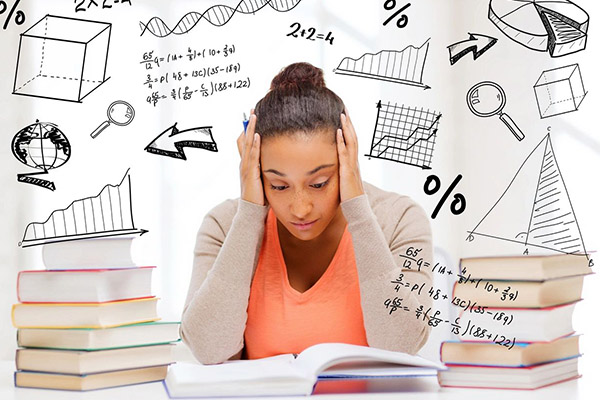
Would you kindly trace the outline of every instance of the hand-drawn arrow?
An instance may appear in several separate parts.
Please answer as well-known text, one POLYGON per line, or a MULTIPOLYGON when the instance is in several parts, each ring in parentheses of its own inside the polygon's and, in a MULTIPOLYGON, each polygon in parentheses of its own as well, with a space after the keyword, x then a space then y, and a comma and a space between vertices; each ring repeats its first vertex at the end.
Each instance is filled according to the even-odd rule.
POLYGON ((473 59, 475 60, 492 47, 497 41, 497 39, 489 36, 469 33, 469 39, 452 44, 447 47, 449 51, 450 59, 450 64, 453 65, 464 56, 470 52, 473 52, 473 59))
POLYGON ((215 152, 217 152, 217 146, 212 136, 212 126, 200 127, 192 128, 180 131, 176 126, 176 123, 160 133, 151 143, 146 146, 145 150, 150 153, 185 160, 187 159, 184 151, 184 147, 199 148, 215 152))

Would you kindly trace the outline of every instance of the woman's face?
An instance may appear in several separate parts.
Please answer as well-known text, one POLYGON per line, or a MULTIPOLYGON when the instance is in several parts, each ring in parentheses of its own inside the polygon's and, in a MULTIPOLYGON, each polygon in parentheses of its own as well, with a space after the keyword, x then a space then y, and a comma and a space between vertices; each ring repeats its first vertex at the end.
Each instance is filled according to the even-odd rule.
POLYGON ((338 157, 336 144, 333 140, 334 132, 316 132, 308 134, 301 133, 270 138, 261 143, 260 158, 265 195, 277 218, 294 237, 303 240, 311 240, 317 237, 324 231, 335 216, 339 205, 339 190, 338 157))

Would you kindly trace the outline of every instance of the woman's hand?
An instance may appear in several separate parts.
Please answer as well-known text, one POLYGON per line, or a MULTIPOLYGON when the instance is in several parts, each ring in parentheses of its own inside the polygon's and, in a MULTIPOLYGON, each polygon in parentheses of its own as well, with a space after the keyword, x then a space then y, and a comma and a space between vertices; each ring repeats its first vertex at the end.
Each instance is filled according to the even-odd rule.
POLYGON ((358 145, 357 136, 346 109, 340 116, 341 120, 342 129, 338 129, 337 134, 337 147, 339 163, 340 193, 340 198, 341 202, 345 201, 364 194, 358 163, 358 145))
POLYGON ((263 206, 265 205, 265 197, 261 178, 260 163, 260 136, 255 130, 257 117, 252 110, 246 131, 241 133, 237 140, 237 144, 241 159, 240 168, 241 199, 263 206))

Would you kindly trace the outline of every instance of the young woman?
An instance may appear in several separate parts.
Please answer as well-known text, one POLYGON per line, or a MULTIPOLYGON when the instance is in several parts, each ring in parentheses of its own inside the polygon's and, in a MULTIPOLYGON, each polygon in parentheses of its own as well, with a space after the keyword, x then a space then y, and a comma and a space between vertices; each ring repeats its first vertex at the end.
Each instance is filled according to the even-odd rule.
POLYGON ((358 163, 357 135, 341 99, 325 86, 322 70, 305 62, 287 66, 273 79, 270 91, 257 104, 246 131, 239 136, 241 198, 223 202, 208 213, 198 232, 192 276, 182 317, 181 336, 199 361, 208 364, 243 358, 253 359, 285 353, 298 353, 311 345, 323 342, 344 342, 415 354, 427 340, 430 327, 423 317, 417 318, 416 310, 421 306, 426 310, 432 303, 427 291, 410 289, 432 285, 429 269, 406 264, 406 255, 419 250, 418 257, 432 263, 432 248, 429 221, 422 209, 406 196, 384 191, 361 180, 358 163))

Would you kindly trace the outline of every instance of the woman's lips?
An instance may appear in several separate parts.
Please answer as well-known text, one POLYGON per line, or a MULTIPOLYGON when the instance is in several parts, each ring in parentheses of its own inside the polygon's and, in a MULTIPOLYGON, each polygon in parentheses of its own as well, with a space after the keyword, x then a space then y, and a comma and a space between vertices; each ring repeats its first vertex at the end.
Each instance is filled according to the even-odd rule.
POLYGON ((302 230, 307 230, 311 228, 316 222, 318 220, 316 220, 306 223, 296 223, 292 222, 292 226, 293 224, 297 229, 302 230))

